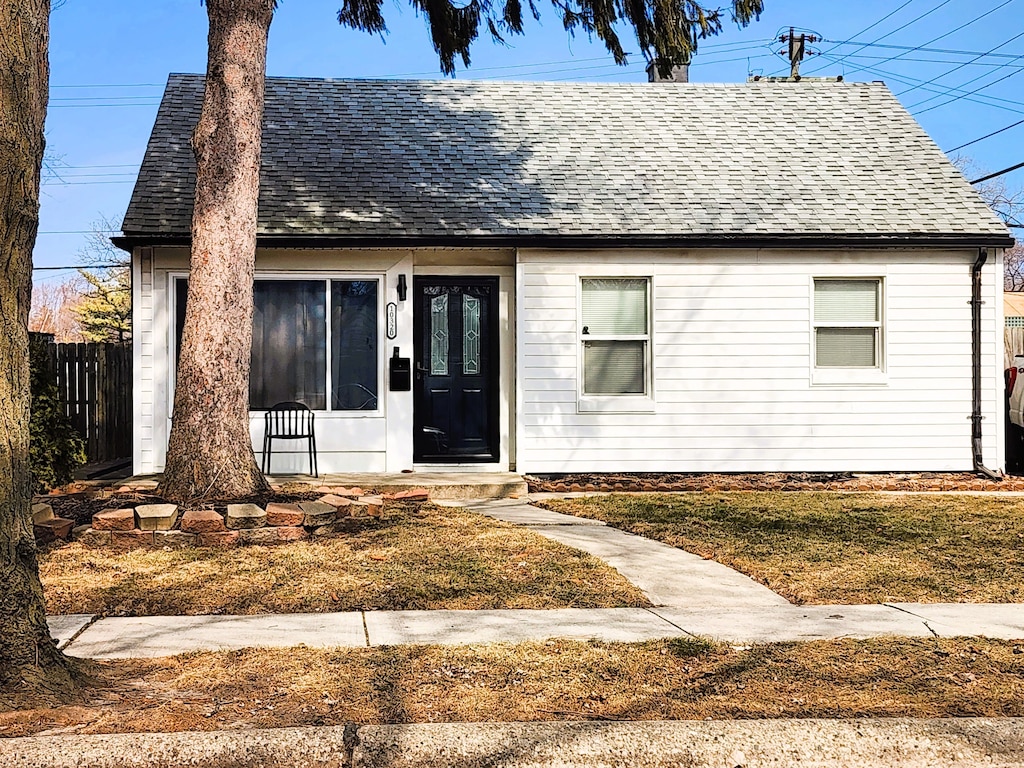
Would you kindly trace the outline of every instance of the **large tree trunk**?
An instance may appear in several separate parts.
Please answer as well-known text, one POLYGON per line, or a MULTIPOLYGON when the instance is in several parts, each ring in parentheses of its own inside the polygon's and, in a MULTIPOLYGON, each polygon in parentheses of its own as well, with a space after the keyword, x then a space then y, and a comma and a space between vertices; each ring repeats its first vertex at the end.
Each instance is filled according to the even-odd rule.
POLYGON ((208 66, 203 107, 193 137, 197 174, 192 230, 191 267, 184 329, 176 382, 173 418, 161 495, 180 502, 208 498, 243 497, 267 490, 267 484, 254 459, 249 430, 249 378, 253 304, 253 288, 267 41, 275 3, 271 0, 206 0, 209 19, 208 66))
POLYGON ((48 95, 48 30, 49 0, 5 0, 0 3, 0 436, 0 652, 0 689, 5 693, 38 694, 48 692, 60 695, 72 691, 69 665, 51 638, 47 626, 31 521, 31 474, 29 460, 29 423, 30 391, 27 323, 31 297, 32 253, 38 227, 40 175, 45 142, 43 132, 48 95))

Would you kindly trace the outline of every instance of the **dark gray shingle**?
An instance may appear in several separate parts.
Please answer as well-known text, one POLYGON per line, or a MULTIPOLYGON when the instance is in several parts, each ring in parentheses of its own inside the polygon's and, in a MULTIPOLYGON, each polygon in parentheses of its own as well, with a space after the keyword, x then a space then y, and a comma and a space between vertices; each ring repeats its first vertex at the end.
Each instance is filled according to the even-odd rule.
MULTIPOLYGON (((1002 238, 1008 231, 882 83, 627 84, 449 81, 371 81, 268 78, 259 223, 261 235, 323 235, 363 237, 516 236, 656 236, 973 235, 1002 238)), ((127 236, 188 234, 195 173, 189 138, 199 114, 203 88, 201 75, 171 75, 123 226, 127 236)))

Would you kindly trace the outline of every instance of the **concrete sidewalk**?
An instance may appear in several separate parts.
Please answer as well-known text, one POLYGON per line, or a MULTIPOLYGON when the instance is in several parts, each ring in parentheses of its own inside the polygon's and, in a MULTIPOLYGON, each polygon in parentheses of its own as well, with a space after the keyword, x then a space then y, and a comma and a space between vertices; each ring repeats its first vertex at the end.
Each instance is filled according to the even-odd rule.
POLYGON ((161 734, 121 734, 94 736, 31 737, 0 740, 0 765, 12 768, 173 768, 202 765, 238 768, 417 768, 489 766, 496 768, 663 768, 670 766, 693 768, 857 768, 947 768, 982 765, 997 768, 1024 767, 1024 722, 1020 719, 962 718, 926 720, 893 719, 851 720, 669 721, 598 723, 566 722, 528 723, 462 723, 294 728, 161 734))
POLYGON ((249 647, 365 647, 411 644, 477 644, 499 642, 541 641, 558 637, 613 642, 635 642, 669 638, 697 636, 741 644, 891 636, 927 637, 984 636, 997 639, 1024 639, 1024 605, 932 604, 888 604, 851 606, 773 606, 755 609, 651 608, 453 611, 382 611, 321 614, 282 614, 249 616, 51 617, 53 632, 70 656, 105 659, 165 656, 194 651, 231 650, 249 647))

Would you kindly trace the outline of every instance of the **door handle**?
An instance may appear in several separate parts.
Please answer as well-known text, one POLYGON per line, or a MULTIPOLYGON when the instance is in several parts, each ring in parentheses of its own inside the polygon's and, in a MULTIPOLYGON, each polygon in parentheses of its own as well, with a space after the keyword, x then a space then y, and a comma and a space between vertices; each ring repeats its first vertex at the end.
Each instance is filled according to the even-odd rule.
POLYGON ((424 375, 429 373, 429 369, 420 363, 415 363, 415 371, 417 375, 424 375))

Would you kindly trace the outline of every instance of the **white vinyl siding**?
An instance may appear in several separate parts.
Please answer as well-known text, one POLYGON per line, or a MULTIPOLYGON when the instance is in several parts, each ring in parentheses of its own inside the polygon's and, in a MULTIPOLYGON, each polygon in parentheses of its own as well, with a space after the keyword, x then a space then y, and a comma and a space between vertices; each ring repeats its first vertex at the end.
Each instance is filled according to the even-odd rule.
MULTIPOLYGON (((520 250, 517 272, 518 310, 517 361, 518 381, 517 470, 528 473, 594 472, 933 471, 970 469, 971 357, 970 270, 976 251, 794 252, 761 250, 568 252, 520 250), (579 408, 580 374, 579 281, 591 275, 649 276, 651 283, 651 385, 656 395, 650 412, 586 412, 579 408), (813 381, 813 280, 840 279, 882 280, 885 380, 866 382, 846 382, 819 387, 813 381)), ((984 267, 985 303, 983 307, 984 447, 987 466, 1001 465, 1001 347, 997 345, 995 258, 984 267)))

